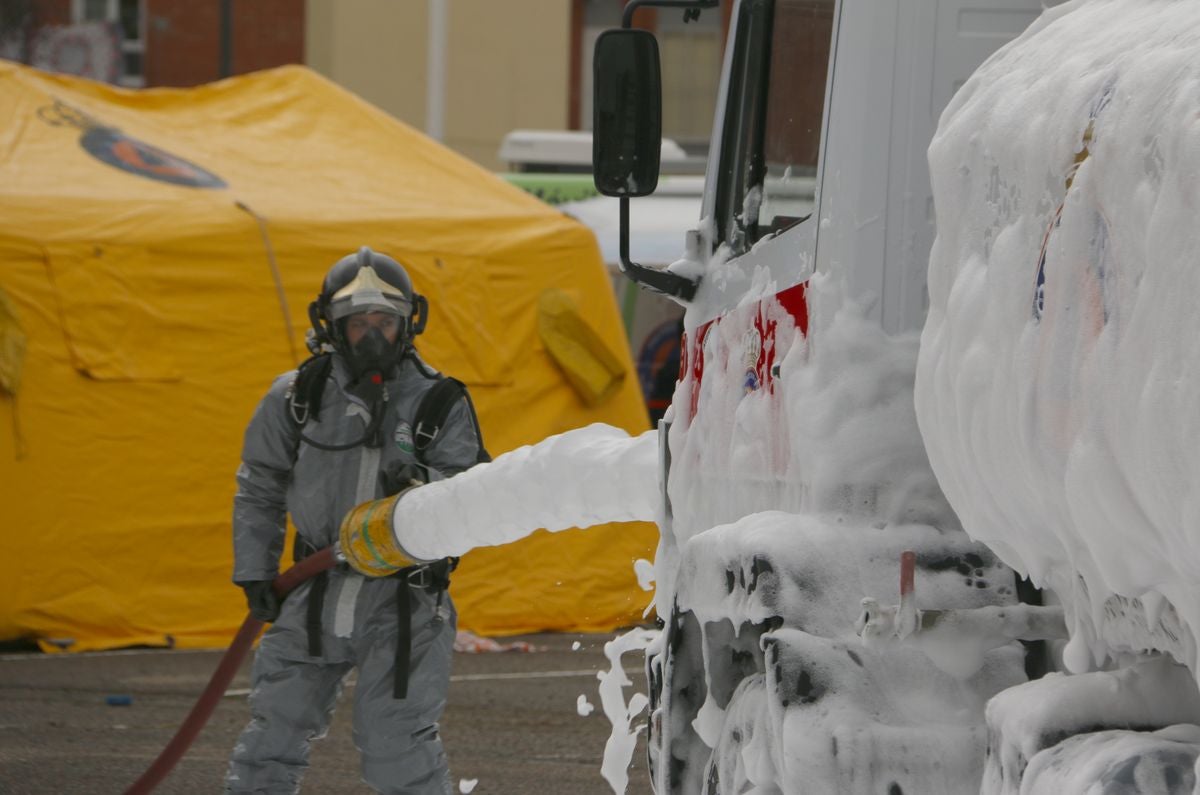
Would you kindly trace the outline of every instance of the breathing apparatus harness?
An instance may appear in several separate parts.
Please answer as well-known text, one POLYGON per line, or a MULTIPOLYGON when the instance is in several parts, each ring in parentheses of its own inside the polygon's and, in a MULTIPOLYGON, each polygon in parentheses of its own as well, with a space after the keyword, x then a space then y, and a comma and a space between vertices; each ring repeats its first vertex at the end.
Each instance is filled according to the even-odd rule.
MULTIPOLYGON (((428 314, 427 299, 414 292, 406 274, 396 261, 365 248, 337 263, 326 278, 321 292, 308 308, 311 328, 305 342, 312 355, 300 365, 286 395, 289 415, 301 443, 326 451, 347 451, 363 445, 374 449, 383 446, 382 429, 388 406, 387 378, 411 359, 417 372, 435 383, 424 392, 412 419, 414 452, 420 473, 407 463, 381 472, 385 494, 392 495, 415 480, 420 482, 427 478, 426 451, 438 436, 451 411, 460 400, 465 401, 478 444, 477 462, 489 461, 472 401, 463 382, 432 370, 417 357, 411 339, 424 331, 428 314), (352 382, 349 391, 369 404, 370 418, 362 437, 347 444, 329 444, 312 439, 302 431, 309 421, 319 422, 323 393, 332 369, 334 352, 340 354, 351 371, 352 382), (348 343, 343 320, 362 306, 400 310, 400 327, 395 342, 383 349, 376 339, 365 356, 348 343), (356 285, 372 297, 354 302, 356 285), (340 314, 331 310, 335 301, 343 301, 340 314)), ((397 632, 393 695, 403 700, 407 695, 412 637, 410 588, 420 588, 436 595, 438 610, 458 558, 446 559, 404 569, 392 576, 403 580, 396 594, 397 632)), ((328 582, 327 571, 315 576, 308 596, 306 622, 309 655, 321 656, 321 616, 328 582)), ((294 557, 297 562, 319 552, 299 536, 294 544, 294 557)))

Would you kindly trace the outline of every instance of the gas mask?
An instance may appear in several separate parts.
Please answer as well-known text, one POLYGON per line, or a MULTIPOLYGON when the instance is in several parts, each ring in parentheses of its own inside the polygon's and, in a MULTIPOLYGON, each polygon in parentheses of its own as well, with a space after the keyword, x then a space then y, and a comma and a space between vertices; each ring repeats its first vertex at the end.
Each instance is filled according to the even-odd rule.
POLYGON ((346 356, 353 380, 357 383, 375 380, 373 376, 379 376, 379 385, 391 375, 399 361, 399 345, 388 341, 383 332, 376 328, 370 328, 349 350, 346 356))
POLYGON ((378 448, 382 443, 380 432, 387 399, 385 382, 398 365, 400 357, 399 353, 403 346, 402 342, 391 343, 379 328, 371 327, 350 348, 346 355, 347 363, 351 372, 352 380, 348 387, 349 392, 365 402, 370 408, 372 419, 363 438, 363 443, 372 448, 378 448))

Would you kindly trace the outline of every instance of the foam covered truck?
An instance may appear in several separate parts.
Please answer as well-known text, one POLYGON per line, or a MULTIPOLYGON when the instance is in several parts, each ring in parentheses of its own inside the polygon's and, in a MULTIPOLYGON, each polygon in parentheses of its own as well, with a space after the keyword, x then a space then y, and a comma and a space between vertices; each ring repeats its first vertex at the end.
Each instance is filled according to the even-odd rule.
MULTIPOLYGON (((1194 629, 1200 617, 1200 446, 1197 180, 1200 163, 1200 10, 1181 0, 1077 0, 1046 9, 1031 0, 739 0, 732 10, 701 216, 669 269, 648 268, 621 254, 627 276, 687 306, 680 378, 660 433, 663 492, 654 604, 663 630, 647 650, 650 768, 656 793, 737 793, 1194 792, 1200 737, 1194 629)), ((620 198, 625 219, 657 181, 660 85, 654 36, 628 27, 635 7, 655 5, 690 15, 716 2, 634 1, 626 7, 626 28, 603 33, 595 50, 595 176, 600 191, 620 198)))

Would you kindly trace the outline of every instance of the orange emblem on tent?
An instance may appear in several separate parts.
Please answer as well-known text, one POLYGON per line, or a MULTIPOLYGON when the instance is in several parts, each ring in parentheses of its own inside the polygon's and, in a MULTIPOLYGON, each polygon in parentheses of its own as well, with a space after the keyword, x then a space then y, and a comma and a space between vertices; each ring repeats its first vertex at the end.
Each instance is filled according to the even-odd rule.
POLYGON ((177 185, 199 188, 223 188, 227 185, 220 177, 182 158, 126 135, 116 128, 105 125, 82 111, 56 99, 53 104, 38 109, 38 117, 53 126, 70 126, 83 130, 79 143, 84 150, 100 161, 132 174, 177 185))

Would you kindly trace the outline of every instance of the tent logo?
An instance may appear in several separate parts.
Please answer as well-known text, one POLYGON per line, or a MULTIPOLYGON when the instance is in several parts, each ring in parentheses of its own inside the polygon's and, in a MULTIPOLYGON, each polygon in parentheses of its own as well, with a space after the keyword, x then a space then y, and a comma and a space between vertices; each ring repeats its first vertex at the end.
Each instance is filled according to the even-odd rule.
POLYGON ((104 163, 135 175, 177 185, 198 188, 223 188, 227 185, 220 177, 182 158, 126 135, 116 128, 105 125, 82 111, 56 99, 53 104, 38 109, 39 118, 54 126, 70 126, 81 130, 80 145, 87 153, 104 163))

